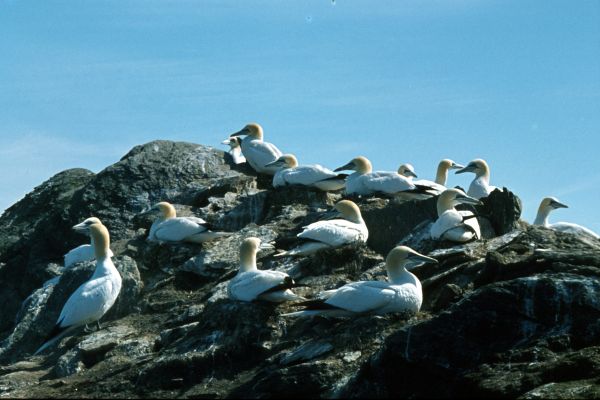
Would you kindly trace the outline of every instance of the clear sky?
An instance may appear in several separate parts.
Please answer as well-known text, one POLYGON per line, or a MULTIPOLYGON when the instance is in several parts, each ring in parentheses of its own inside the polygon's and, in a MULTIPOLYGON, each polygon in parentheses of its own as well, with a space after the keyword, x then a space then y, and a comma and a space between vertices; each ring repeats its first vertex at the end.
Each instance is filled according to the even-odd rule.
MULTIPOLYGON (((370 158, 376 170, 394 170, 403 162, 412 162, 420 178, 433 179, 438 160, 448 157, 464 164, 480 156, 491 165, 491 184, 508 187, 523 199, 525 220, 532 221, 541 198, 552 194, 571 207, 556 211, 550 220, 577 222, 600 233, 600 170, 597 165, 600 148, 600 0, 507 0, 369 0, 235 1, 142 0, 69 1, 0 0, 0 212, 51 176, 67 168, 82 167, 97 172, 120 159, 132 146, 156 139, 183 140, 226 149, 219 142, 251 121, 263 125, 266 138, 285 152, 295 153, 302 163, 320 163, 334 169, 360 154, 370 158)), ((451 175, 449 184, 467 187, 473 174, 451 175)))

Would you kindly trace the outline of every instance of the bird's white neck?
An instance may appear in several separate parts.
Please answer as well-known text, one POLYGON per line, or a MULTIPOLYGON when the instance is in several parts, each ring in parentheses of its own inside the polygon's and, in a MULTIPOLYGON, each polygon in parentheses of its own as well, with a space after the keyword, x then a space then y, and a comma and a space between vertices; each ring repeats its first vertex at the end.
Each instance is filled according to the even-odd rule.
POLYGON ((551 209, 548 207, 540 207, 538 210, 536 217, 534 221, 534 225, 538 225, 546 227, 548 227, 549 224, 548 219, 551 209))
POLYGON ((438 201, 437 204, 437 211, 438 217, 440 216, 445 212, 451 210, 455 210, 455 208, 452 201, 438 201))
POLYGON ((241 147, 237 146, 232 148, 231 147, 230 154, 235 162, 238 163, 245 161, 245 159, 242 154, 241 147))
POLYGON ((435 183, 445 186, 446 184, 447 179, 448 175, 448 169, 444 165, 440 163, 438 166, 435 181, 435 183))
POLYGON ((489 183, 490 177, 490 173, 488 169, 478 169, 476 173, 476 179, 482 182, 485 182, 486 185, 490 184, 489 183))
POLYGON ((240 272, 245 272, 252 271, 257 269, 256 262, 256 253, 254 252, 248 252, 244 254, 241 254, 240 259, 240 272))
POLYGON ((91 279, 94 279, 102 276, 111 275, 117 273, 118 275, 118 272, 112 261, 110 256, 106 256, 103 258, 98 258, 96 262, 96 267, 91 279))
POLYGON ((387 267, 387 271, 388 277, 389 282, 393 284, 399 284, 416 281, 414 280, 418 279, 403 266, 396 266, 394 267, 387 267))

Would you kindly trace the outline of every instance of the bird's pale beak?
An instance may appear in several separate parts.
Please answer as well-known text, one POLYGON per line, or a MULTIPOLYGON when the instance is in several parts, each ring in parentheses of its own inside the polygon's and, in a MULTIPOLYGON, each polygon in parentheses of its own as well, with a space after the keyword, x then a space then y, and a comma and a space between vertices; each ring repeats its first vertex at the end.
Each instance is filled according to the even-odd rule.
POLYGON ((418 177, 417 174, 411 171, 406 171, 406 174, 409 176, 416 178, 418 177))
POLYGON ((259 245, 259 250, 275 250, 275 245, 269 242, 261 242, 260 247, 259 245))
POLYGON ((225 139, 227 140, 223 140, 221 143, 221 144, 228 145, 230 144, 230 139, 225 139))
POLYGON ((565 204, 555 201, 553 201, 552 204, 553 208, 567 208, 569 207, 565 204))
POLYGON ((149 208, 142 211, 137 214, 139 216, 143 216, 151 213, 158 210, 156 209, 158 208, 152 207, 149 208))
POLYGON ((84 223, 80 223, 80 224, 75 225, 71 228, 74 230, 79 233, 86 234, 90 232, 89 226, 84 223))
POLYGON ((408 257, 410 261, 414 262, 415 264, 420 263, 432 263, 436 264, 439 262, 435 259, 418 253, 413 253, 415 254, 412 254, 408 257))
POLYGON ((248 127, 244 127, 239 131, 229 135, 232 136, 238 136, 249 135, 250 133, 250 131, 248 127))
POLYGON ((456 200, 457 201, 460 203, 465 204, 478 205, 482 205, 483 203, 477 199, 473 198, 469 196, 460 196, 462 197, 457 197, 456 200))
POLYGON ((449 167, 451 168, 449 169, 463 169, 466 168, 462 165, 457 163, 455 163, 449 167))
POLYGON ((347 170, 353 170, 354 168, 355 167, 353 162, 350 162, 342 166, 335 169, 334 172, 337 172, 347 170))
POLYGON ((474 172, 476 168, 477 167, 473 165, 469 165, 467 166, 462 168, 456 171, 455 174, 459 174, 469 172, 474 172))

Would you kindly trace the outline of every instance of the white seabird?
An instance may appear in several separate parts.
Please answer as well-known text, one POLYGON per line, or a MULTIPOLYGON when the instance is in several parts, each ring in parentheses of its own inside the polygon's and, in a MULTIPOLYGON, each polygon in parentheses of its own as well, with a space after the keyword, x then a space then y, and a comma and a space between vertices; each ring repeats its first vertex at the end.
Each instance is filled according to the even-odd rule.
POLYGON ((398 246, 390 251, 386 259, 386 266, 388 278, 388 282, 380 281, 360 281, 347 284, 337 289, 329 290, 320 293, 317 299, 304 302, 298 304, 307 307, 303 310, 282 315, 284 316, 302 316, 319 315, 346 316, 361 313, 383 314, 387 313, 408 311, 417 313, 420 309, 423 298, 421 283, 417 277, 406 269, 424 262, 438 263, 435 259, 420 254, 406 246, 398 246))
POLYGON ((293 154, 284 154, 276 160, 266 165, 266 167, 276 167, 280 168, 275 174, 273 178, 273 187, 280 187, 290 185, 300 185, 314 187, 324 191, 332 191, 342 189, 345 185, 346 174, 338 174, 318 164, 310 165, 303 165, 299 166, 297 159, 293 154))
POLYGON ((183 241, 195 243, 200 243, 222 237, 232 235, 228 232, 216 232, 208 229, 208 223, 201 218, 197 217, 177 217, 175 209, 173 205, 167 202, 159 202, 143 214, 156 210, 160 211, 162 215, 155 220, 151 227, 147 240, 161 242, 179 242, 183 241))
POLYGON ((560 208, 568 208, 568 206, 560 202, 554 197, 546 197, 541 202, 536 217, 534 221, 534 225, 543 226, 554 230, 579 235, 589 235, 596 239, 600 239, 599 235, 587 228, 577 224, 565 222, 559 222, 552 224, 548 223, 548 218, 551 211, 560 208))
POLYGON ((306 241, 295 248, 276 254, 275 257, 290 256, 301 256, 312 254, 322 249, 339 247, 348 244, 356 242, 366 242, 368 238, 368 229, 361 215, 359 207, 353 202, 349 200, 342 200, 335 205, 335 209, 341 218, 318 221, 305 226, 302 232, 297 235, 297 237, 306 241))
POLYGON ((490 178, 490 170, 488 165, 484 159, 476 159, 472 161, 465 167, 455 172, 457 174, 468 172, 472 172, 476 175, 474 180, 470 184, 467 194, 473 198, 480 199, 487 196, 498 187, 496 187, 489 184, 490 178))
POLYGON ((239 136, 232 136, 225 140, 221 143, 224 144, 229 145, 230 149, 228 153, 233 159, 234 164, 241 164, 246 162, 246 159, 242 153, 241 146, 242 141, 239 136))
POLYGON ((68 333, 78 327, 95 322, 99 325, 100 318, 112 307, 120 292, 122 283, 122 278, 112 262, 109 252, 110 239, 108 230, 99 220, 90 218, 72 228, 79 232, 89 234, 94 242, 96 267, 92 277, 73 292, 64 305, 54 328, 50 333, 44 343, 35 353, 36 355, 68 333))
MULTIPOLYGON (((64 268, 66 269, 77 263, 81 262, 94 260, 95 258, 94 242, 93 238, 90 238, 92 243, 88 244, 81 245, 72 249, 64 255, 64 268)), ((91 217, 85 221, 93 221, 90 223, 100 223, 99 219, 95 217, 91 217)), ((108 253, 109 257, 114 257, 112 252, 109 248, 108 253)))
POLYGON ((456 242, 466 242, 475 239, 481 238, 481 233, 479 224, 475 215, 472 211, 464 210, 456 211, 455 206, 459 204, 465 204, 478 205, 482 203, 478 200, 468 196, 462 191, 458 189, 447 189, 437 198, 437 210, 438 218, 432 226, 430 232, 431 238, 437 240, 448 240, 456 242))
POLYGON ((444 159, 439 162, 436 174, 436 178, 434 182, 422 179, 418 180, 414 180, 411 178, 417 178, 414 168, 411 164, 407 163, 401 165, 398 170, 398 174, 405 176, 409 180, 416 185, 428 186, 432 188, 431 192, 437 195, 441 194, 446 188, 446 183, 449 169, 461 169, 465 166, 456 163, 452 160, 448 159, 444 159))
POLYGON ((304 298, 292 292, 291 288, 305 285, 297 285, 290 276, 281 271, 267 270, 258 270, 256 264, 256 257, 257 253, 260 249, 273 248, 273 246, 268 244, 261 244, 261 240, 255 237, 251 237, 243 240, 240 248, 240 266, 238 274, 228 283, 227 291, 230 299, 250 302, 257 299, 275 302, 279 302, 295 300, 304 300, 304 298))
POLYGON ((345 165, 334 170, 336 172, 344 170, 352 170, 356 171, 346 178, 346 194, 368 195, 380 193, 389 194, 394 194, 401 192, 409 191, 420 194, 432 194, 427 192, 432 188, 427 188, 415 185, 410 180, 394 171, 379 171, 373 172, 371 163, 366 157, 360 156, 355 158, 345 165))
POLYGON ((241 142, 241 150, 247 161, 253 169, 260 173, 271 175, 275 174, 279 168, 277 167, 264 167, 268 164, 278 159, 283 154, 276 146, 268 142, 263 141, 263 129, 258 123, 252 123, 247 125, 239 131, 230 135, 232 137, 246 135, 241 142))

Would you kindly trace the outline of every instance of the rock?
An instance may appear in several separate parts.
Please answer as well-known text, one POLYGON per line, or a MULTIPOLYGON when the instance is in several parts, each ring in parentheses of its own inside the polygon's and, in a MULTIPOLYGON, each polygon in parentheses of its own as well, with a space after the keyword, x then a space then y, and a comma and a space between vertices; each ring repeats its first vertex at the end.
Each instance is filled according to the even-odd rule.
MULTIPOLYGON (((40 289, 33 293, 23 317, 18 323, 10 336, 0 343, 0 362, 17 359, 28 353, 32 353, 43 344, 44 339, 54 326, 65 302, 74 291, 93 274, 95 267, 95 262, 86 262, 66 270, 56 285, 49 285, 40 289)), ((103 321, 118 318, 138 310, 137 300, 143 285, 135 261, 129 257, 125 256, 114 260, 116 267, 122 278, 122 287, 116 302, 103 318, 103 321)))
POLYGON ((308 361, 314 358, 322 355, 330 351, 334 348, 332 344, 328 342, 322 341, 314 341, 312 342, 308 342, 303 344, 296 349, 284 355, 280 360, 280 364, 286 366, 299 361, 308 361))
MULTIPOLYGON (((367 393, 378 396, 457 397, 516 397, 552 380, 552 374, 545 374, 541 363, 563 357, 569 358, 579 348, 598 345, 599 325, 594 322, 600 315, 600 284, 597 280, 572 274, 556 273, 522 278, 488 285, 473 293, 432 319, 405 328, 387 338, 384 346, 363 368, 359 376, 345 388, 344 394, 353 397, 364 397, 367 393), (551 343, 558 335, 571 338, 563 350, 567 350, 567 354, 562 356, 554 352, 551 343), (529 368, 532 362, 540 363, 536 369, 529 368), (512 368, 513 372, 507 380, 506 371, 512 368)), ((569 381, 589 377, 589 370, 572 369, 569 381)))
POLYGON ((65 171, 46 181, 0 217, 0 393, 0 397, 151 397, 155 398, 374 397, 598 397, 600 365, 600 301, 600 242, 530 225, 520 220, 521 200, 507 189, 495 191, 476 208, 483 239, 463 244, 429 240, 429 228, 436 216, 436 198, 413 201, 373 197, 355 198, 370 231, 369 242, 321 251, 310 257, 274 258, 275 249, 258 253, 258 268, 285 271, 303 286, 293 290, 306 298, 357 280, 386 280, 385 256, 399 242, 437 259, 439 263, 414 266, 411 270, 422 282, 424 300, 418 314, 358 315, 348 318, 289 318, 281 315, 299 309, 294 303, 242 302, 228 299, 227 283, 239 270, 239 241, 254 235, 282 250, 293 247, 303 226, 329 216, 333 206, 344 195, 296 187, 272 189, 271 177, 258 175, 245 166, 234 166, 223 152, 198 144, 157 141, 135 147, 118 162, 97 174, 81 169, 65 171), (71 226, 92 215, 99 216, 110 229, 113 259, 123 278, 123 288, 116 303, 103 319, 101 331, 76 330, 36 357, 31 356, 53 325, 67 297, 93 273, 94 262, 82 263, 62 273, 62 254, 88 239, 73 232, 71 226), (233 232, 231 236, 200 244, 184 243, 158 244, 145 240, 153 217, 139 213, 162 199, 174 204, 179 215, 204 217, 215 229, 233 232))

